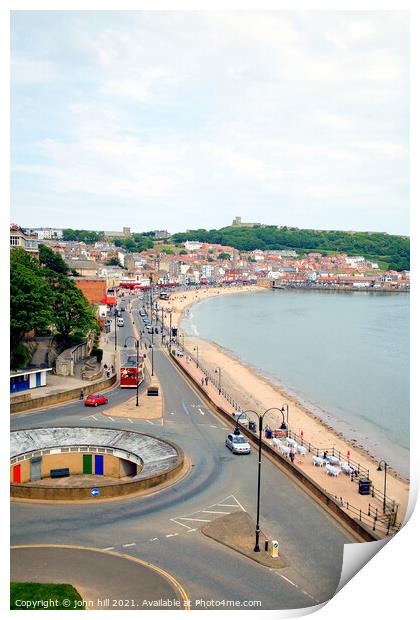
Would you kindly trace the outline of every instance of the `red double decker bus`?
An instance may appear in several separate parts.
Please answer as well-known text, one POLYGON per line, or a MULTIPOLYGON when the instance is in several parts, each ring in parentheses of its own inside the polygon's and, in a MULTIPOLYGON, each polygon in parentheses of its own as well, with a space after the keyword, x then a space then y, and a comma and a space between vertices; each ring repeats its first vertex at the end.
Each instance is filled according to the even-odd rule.
POLYGON ((138 364, 137 366, 137 352, 133 349, 124 349, 120 351, 120 388, 136 388, 144 379, 144 356, 139 351, 138 364))

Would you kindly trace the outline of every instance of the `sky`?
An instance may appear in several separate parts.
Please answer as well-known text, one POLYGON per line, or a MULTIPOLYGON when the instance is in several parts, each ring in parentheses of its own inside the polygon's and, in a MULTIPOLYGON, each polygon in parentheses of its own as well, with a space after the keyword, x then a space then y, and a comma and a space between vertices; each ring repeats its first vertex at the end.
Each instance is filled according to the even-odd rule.
POLYGON ((117 230, 129 225, 134 232, 165 228, 171 232, 228 226, 236 215, 247 221, 304 228, 379 231, 409 235, 409 59, 408 12, 388 11, 336 12, 262 11, 211 12, 201 11, 14 11, 11 20, 11 219, 21 225, 117 230))

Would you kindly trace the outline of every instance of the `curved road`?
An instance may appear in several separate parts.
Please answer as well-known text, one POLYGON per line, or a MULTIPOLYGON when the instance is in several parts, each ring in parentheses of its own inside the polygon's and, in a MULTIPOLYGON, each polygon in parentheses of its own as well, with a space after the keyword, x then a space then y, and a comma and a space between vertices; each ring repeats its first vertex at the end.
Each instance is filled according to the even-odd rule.
MULTIPOLYGON (((259 609, 281 609, 307 607, 324 601, 332 596, 339 582, 342 564, 343 544, 357 542, 333 518, 269 460, 263 457, 261 507, 261 528, 271 538, 279 540, 281 553, 286 556, 287 566, 281 570, 269 569, 201 535, 200 527, 210 520, 238 510, 245 510, 255 519, 256 503, 257 456, 255 450, 248 456, 233 456, 224 445, 227 428, 209 409, 163 351, 157 348, 154 355, 155 371, 164 387, 164 415, 161 421, 131 420, 124 418, 111 420, 102 414, 105 408, 89 411, 79 402, 12 417, 12 429, 64 425, 106 426, 136 430, 172 440, 183 448, 193 463, 192 472, 177 484, 150 496, 98 504, 52 505, 12 503, 12 544, 71 544, 119 551, 152 563, 170 572, 181 582, 191 599, 192 608, 224 608, 222 601, 236 601, 245 608, 247 600, 261 601, 259 609)), ((116 389, 109 392, 109 408, 132 396, 132 391, 116 389)), ((132 322, 126 320, 125 328, 118 328, 121 341, 132 332, 132 322)), ((138 301, 133 303, 133 317, 141 330, 138 301)), ((155 336, 155 346, 161 338, 155 336)))

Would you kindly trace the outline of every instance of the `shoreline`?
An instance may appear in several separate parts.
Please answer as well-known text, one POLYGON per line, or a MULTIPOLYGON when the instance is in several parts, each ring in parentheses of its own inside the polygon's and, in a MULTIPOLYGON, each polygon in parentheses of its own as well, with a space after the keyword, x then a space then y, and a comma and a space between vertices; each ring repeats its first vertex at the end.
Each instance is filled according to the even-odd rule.
MULTIPOLYGON (((223 386, 235 400, 239 401, 244 409, 266 409, 278 405, 279 401, 289 406, 289 428, 298 434, 304 430, 304 439, 321 448, 329 448, 333 446, 344 453, 350 450, 352 459, 368 469, 375 488, 382 489, 384 474, 376 471, 378 460, 369 449, 362 444, 361 439, 351 438, 308 408, 295 394, 288 393, 287 387, 264 375, 262 371, 237 357, 234 353, 217 343, 187 334, 181 328, 183 319, 187 319, 191 307, 208 298, 223 294, 234 294, 268 290, 263 288, 250 286, 236 289, 208 289, 196 291, 188 291, 182 294, 175 294, 172 299, 164 303, 166 308, 172 307, 172 325, 184 334, 185 347, 193 351, 194 345, 199 347, 200 362, 209 368, 222 367, 223 386)), ((409 480, 397 471, 389 467, 387 494, 401 505, 401 515, 404 515, 408 504, 409 480)), ((278 427, 281 420, 278 415, 271 412, 267 415, 267 422, 273 428, 278 427)))

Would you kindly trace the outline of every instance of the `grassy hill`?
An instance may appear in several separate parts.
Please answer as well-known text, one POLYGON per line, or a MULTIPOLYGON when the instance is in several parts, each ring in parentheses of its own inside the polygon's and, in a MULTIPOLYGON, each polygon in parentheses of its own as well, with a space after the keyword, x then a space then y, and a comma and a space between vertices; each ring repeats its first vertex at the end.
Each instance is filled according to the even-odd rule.
POLYGON ((173 234, 172 242, 180 242, 188 240, 219 244, 230 246, 242 251, 251 251, 255 249, 268 250, 294 249, 300 254, 311 252, 318 252, 326 254, 343 252, 349 255, 361 255, 370 260, 378 262, 383 269, 410 270, 410 238, 383 233, 334 231, 328 231, 257 225, 251 228, 245 227, 227 227, 209 230, 201 229, 173 234))

